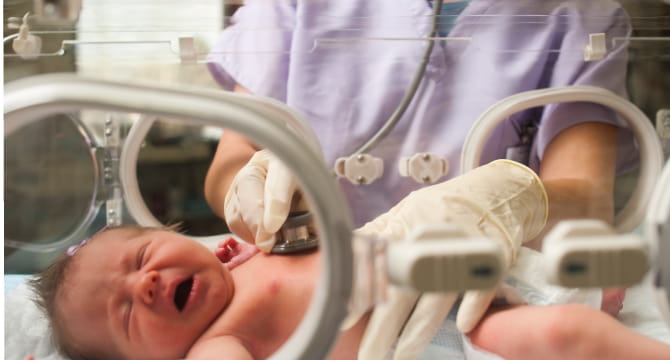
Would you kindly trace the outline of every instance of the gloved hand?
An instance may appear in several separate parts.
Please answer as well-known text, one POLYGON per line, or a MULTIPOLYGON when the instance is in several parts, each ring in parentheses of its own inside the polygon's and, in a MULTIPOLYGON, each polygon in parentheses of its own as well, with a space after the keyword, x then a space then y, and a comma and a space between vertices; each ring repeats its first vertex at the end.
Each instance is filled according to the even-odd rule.
MULTIPOLYGON (((508 268, 513 265, 521 244, 535 237, 543 229, 547 215, 547 195, 539 178, 532 170, 519 163, 507 160, 497 160, 451 180, 414 191, 390 210, 357 230, 357 235, 375 236, 393 241, 403 241, 409 233, 419 225, 451 222, 459 224, 469 236, 484 236, 497 240, 504 251, 504 262, 508 268)), ((400 334, 394 359, 416 359, 439 329, 457 298, 458 294, 424 294, 389 286, 386 302, 375 307, 363 337, 358 357, 362 359, 383 359, 396 339, 400 334)), ((481 318, 496 295, 496 290, 466 292, 457 314, 457 327, 465 333, 473 329, 481 318)), ((506 288, 499 288, 511 303, 517 303, 524 300, 506 288)))
MULTIPOLYGON (((226 195, 224 205, 224 216, 230 230, 242 239, 250 243, 254 243, 263 252, 270 252, 276 241, 275 234, 286 220, 291 208, 291 203, 296 191, 297 185, 291 172, 279 159, 268 150, 264 149, 256 152, 244 167, 236 175, 226 195)), ((306 208, 303 204, 297 208, 306 208)))

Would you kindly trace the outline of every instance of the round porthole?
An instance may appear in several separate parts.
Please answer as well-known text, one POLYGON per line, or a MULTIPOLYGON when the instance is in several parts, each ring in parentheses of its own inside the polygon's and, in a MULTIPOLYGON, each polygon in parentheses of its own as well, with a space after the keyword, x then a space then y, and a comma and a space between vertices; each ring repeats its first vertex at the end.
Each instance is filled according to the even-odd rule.
POLYGON ((15 272, 36 271, 42 267, 40 256, 22 255, 27 252, 31 254, 38 253, 48 257, 52 253, 58 254, 90 225, 99 208, 97 201, 99 168, 95 153, 95 143, 93 138, 74 113, 64 113, 49 116, 5 135, 5 264, 5 271, 15 272))

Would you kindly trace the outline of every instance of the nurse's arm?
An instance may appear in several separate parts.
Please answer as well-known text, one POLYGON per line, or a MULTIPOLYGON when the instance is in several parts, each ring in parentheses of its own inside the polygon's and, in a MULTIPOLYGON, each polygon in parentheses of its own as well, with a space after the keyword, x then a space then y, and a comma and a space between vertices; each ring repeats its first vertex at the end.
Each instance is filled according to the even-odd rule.
MULTIPOLYGON (((545 231, 549 230, 559 221, 565 219, 599 219, 613 224, 614 214, 614 187, 618 138, 618 128, 609 124, 592 122, 588 122, 569 127, 558 134, 547 147, 541 162, 539 174, 546 188, 549 200, 549 217, 545 231)), ((526 245, 539 250, 541 246, 540 240, 536 240, 526 245)))
MULTIPOLYGON (((223 219, 224 215, 224 204, 225 196, 232 182, 234 177, 259 148, 251 142, 244 136, 231 130, 225 129, 220 139, 213 159, 206 176, 204 190, 206 199, 213 212, 223 219)), ((238 86, 234 89, 237 92, 250 93, 245 89, 238 86)))

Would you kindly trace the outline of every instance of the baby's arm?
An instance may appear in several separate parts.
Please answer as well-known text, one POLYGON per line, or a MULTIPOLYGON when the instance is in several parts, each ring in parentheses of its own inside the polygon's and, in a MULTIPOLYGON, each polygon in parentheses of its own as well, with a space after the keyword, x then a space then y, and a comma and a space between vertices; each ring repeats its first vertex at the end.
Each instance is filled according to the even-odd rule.
POLYGON ((224 359, 247 360, 252 360, 254 359, 247 349, 240 340, 232 336, 221 336, 198 342, 189 350, 189 351, 186 357, 187 360, 215 360, 224 359))
POLYGON ((627 328, 611 316, 601 311, 583 305, 573 304, 556 306, 521 306, 497 310, 492 309, 472 332, 467 335, 475 346, 508 359, 541 359, 545 360, 558 359, 606 359, 610 360, 621 359, 670 359, 670 345, 639 334, 627 328))

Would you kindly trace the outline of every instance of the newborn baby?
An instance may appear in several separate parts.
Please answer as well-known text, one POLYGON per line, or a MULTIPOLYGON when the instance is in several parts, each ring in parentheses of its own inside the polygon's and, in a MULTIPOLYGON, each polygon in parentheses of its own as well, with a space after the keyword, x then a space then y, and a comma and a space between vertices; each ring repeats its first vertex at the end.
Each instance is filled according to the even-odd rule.
MULTIPOLYGON (((257 252, 254 246, 226 240, 213 253, 201 244, 171 230, 127 226, 105 230, 69 250, 32 283, 51 322, 54 335, 64 354, 73 359, 263 359, 275 352, 289 337, 302 319, 310 303, 320 268, 319 251, 290 256, 270 255, 257 252)), ((443 183, 428 186, 409 195, 393 208, 359 229, 358 233, 400 241, 420 224, 455 221, 473 235, 486 235, 499 242, 509 265, 514 263, 520 246, 540 231, 546 218, 546 195, 539 179, 531 170, 511 161, 501 160, 486 165, 443 183)), ((561 358, 611 358, 607 356, 593 356, 603 351, 614 351, 633 342, 607 342, 617 333, 621 339, 635 338, 634 334, 607 315, 594 309, 520 306, 501 314, 559 312, 560 316, 531 316, 532 321, 515 321, 513 316, 486 316, 476 329, 480 316, 473 318, 473 344, 515 360, 531 354, 530 349, 559 355, 564 347, 572 352, 561 358), (495 339, 510 335, 509 327, 520 333, 534 334, 533 342, 526 336, 514 336, 501 343, 495 339), (599 324, 609 330, 583 333, 584 324, 593 329, 599 324), (559 339, 570 339, 570 347, 555 339, 560 328, 559 339)), ((331 358, 371 360, 384 357, 389 349, 384 346, 360 356, 368 343, 381 344, 380 339, 395 339, 402 329, 390 326, 390 318, 398 319, 397 312, 386 313, 382 308, 402 296, 388 296, 385 304, 374 309, 372 317, 364 310, 354 325, 340 334, 331 353, 331 358)), ((433 315, 435 308, 413 312, 440 323, 447 316, 433 315)), ((432 333, 422 332, 420 337, 430 339, 432 333)), ((413 343, 412 353, 424 347, 413 343)), ((467 297, 461 303, 459 314, 464 307, 467 297)), ((403 353, 399 343, 396 355, 403 353)), ((640 350, 655 348, 647 344, 640 350)))
MULTIPOLYGON (((46 297, 42 304, 51 315, 55 335, 64 353, 72 359, 177 359, 181 358, 214 359, 266 359, 285 342, 300 322, 311 300, 314 287, 319 274, 319 252, 288 256, 277 256, 258 253, 253 245, 243 244, 230 239, 220 244, 215 254, 196 241, 169 230, 127 226, 102 231, 71 255, 66 255, 51 268, 52 280, 63 284, 52 288, 52 298, 46 297)), ((339 337, 331 358, 354 359, 366 323, 362 321, 339 337)), ((46 287, 49 280, 34 284, 38 289, 46 287)))

